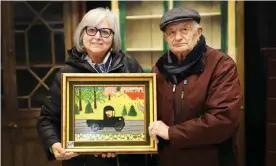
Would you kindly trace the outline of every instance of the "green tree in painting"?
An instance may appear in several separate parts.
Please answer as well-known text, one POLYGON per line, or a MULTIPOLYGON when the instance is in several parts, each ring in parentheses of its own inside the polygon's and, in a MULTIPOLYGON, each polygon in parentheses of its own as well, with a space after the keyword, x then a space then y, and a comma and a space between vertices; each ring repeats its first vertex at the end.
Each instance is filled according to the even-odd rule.
POLYGON ((90 102, 88 102, 85 109, 85 113, 93 113, 93 109, 90 102))
POLYGON ((137 116, 137 113, 133 105, 132 104, 129 110, 128 115, 129 116, 137 116))
POLYGON ((104 103, 106 100, 106 96, 104 94, 104 87, 91 87, 91 95, 89 95, 90 102, 91 101, 93 101, 94 107, 94 109, 97 109, 97 102, 99 102, 104 103))
POLYGON ((75 114, 79 114, 79 109, 77 104, 75 102, 75 111, 74 109, 75 113, 75 114))
POLYGON ((121 87, 117 86, 119 87, 116 87, 116 91, 119 92, 121 91, 121 87))
POLYGON ((90 94, 90 88, 88 87, 75 87, 75 101, 76 105, 78 102, 78 107, 80 112, 81 111, 83 110, 82 105, 82 101, 86 100, 88 95, 90 94))
POLYGON ((104 103, 106 100, 106 96, 104 94, 104 87, 86 87, 84 91, 86 95, 85 96, 84 101, 85 99, 87 103, 90 102, 92 103, 93 102, 94 109, 97 109, 97 102, 99 102, 104 103))
POLYGON ((127 110, 125 104, 123 107, 123 110, 121 114, 122 116, 126 116, 127 114, 127 110))
POLYGON ((79 107, 79 111, 82 111, 82 101, 84 97, 83 93, 82 92, 82 88, 80 87, 76 87, 75 90, 75 103, 78 103, 79 107))

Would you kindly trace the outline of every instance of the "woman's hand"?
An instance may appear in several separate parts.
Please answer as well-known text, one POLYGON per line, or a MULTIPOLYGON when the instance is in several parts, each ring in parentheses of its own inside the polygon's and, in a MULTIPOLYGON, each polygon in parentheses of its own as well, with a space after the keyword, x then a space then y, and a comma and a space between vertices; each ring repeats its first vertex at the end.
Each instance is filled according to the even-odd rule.
POLYGON ((78 154, 73 152, 65 152, 65 149, 62 148, 61 143, 57 142, 58 143, 54 143, 51 148, 52 149, 52 153, 53 153, 57 161, 58 160, 67 160, 72 158, 78 156, 78 154))

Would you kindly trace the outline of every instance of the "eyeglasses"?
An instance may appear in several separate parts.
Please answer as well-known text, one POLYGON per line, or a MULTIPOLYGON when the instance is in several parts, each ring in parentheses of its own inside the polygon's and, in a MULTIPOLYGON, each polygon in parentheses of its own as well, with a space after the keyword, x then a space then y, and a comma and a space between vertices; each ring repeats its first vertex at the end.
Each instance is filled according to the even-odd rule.
POLYGON ((108 28, 101 28, 99 29, 95 27, 91 27, 87 26, 84 28, 86 29, 86 33, 90 36, 95 36, 99 30, 101 37, 107 38, 113 33, 114 35, 114 31, 112 29, 108 28))

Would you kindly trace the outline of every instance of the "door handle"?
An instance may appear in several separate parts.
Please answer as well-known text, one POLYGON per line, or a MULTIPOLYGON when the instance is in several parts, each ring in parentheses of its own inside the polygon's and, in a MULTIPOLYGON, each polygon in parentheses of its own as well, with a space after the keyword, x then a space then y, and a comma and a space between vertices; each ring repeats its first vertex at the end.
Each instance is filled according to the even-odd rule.
POLYGON ((14 129, 18 128, 18 125, 16 123, 12 122, 11 121, 8 125, 8 128, 13 128, 14 129))
POLYGON ((8 123, 6 127, 6 129, 9 134, 11 139, 14 143, 19 142, 17 143, 22 143, 22 142, 24 138, 22 136, 22 129, 20 128, 19 127, 16 123, 11 121, 11 122, 8 123))

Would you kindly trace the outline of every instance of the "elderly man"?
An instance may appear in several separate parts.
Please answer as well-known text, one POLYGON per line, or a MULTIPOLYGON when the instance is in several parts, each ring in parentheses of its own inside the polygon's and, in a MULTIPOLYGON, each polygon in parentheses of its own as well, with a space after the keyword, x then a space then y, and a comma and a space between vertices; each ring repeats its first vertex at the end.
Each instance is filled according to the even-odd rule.
POLYGON ((149 132, 152 138, 158 141, 160 158, 160 166, 237 166, 237 161, 236 136, 239 123, 239 114, 242 98, 241 88, 235 63, 228 55, 207 45, 204 37, 202 27, 199 25, 201 18, 198 12, 192 9, 180 7, 177 7, 168 11, 161 19, 160 28, 164 33, 163 37, 168 44, 170 50, 161 57, 152 68, 152 72, 157 73, 157 97, 158 121, 151 123, 149 127, 149 132))

